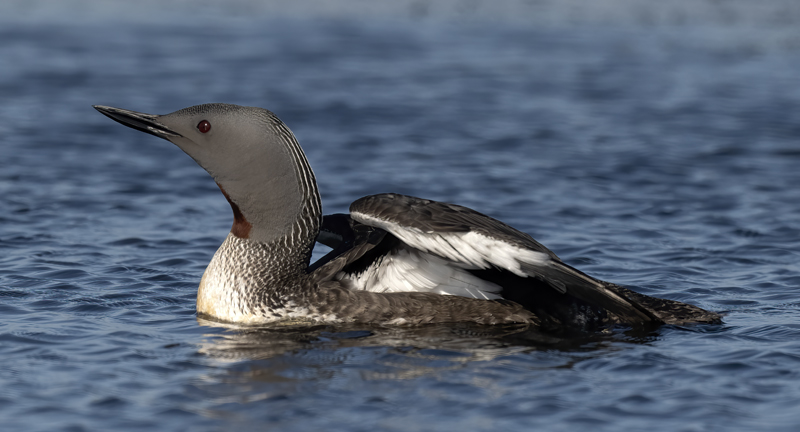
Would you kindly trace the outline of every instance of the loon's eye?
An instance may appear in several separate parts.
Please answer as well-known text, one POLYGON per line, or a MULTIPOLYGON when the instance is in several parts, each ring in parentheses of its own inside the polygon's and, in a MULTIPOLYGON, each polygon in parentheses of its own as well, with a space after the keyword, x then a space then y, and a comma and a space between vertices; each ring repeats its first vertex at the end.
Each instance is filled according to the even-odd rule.
POLYGON ((206 120, 202 120, 202 121, 198 123, 197 128, 201 133, 207 133, 211 128, 211 124, 206 120))

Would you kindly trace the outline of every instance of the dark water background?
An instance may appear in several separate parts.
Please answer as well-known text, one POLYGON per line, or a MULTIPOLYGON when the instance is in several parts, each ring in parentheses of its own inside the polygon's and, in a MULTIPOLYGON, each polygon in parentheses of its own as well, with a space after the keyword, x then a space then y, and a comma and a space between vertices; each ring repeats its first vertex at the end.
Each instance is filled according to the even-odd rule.
POLYGON ((333 3, 318 1, 282 8, 281 3, 237 1, 231 10, 212 2, 5 2, 0 13, 0 430, 330 430, 334 431, 527 430, 791 431, 800 426, 800 12, 795 2, 640 2, 619 0, 546 2, 401 2, 382 7, 356 1, 333 3), (366 194, 392 191, 463 204, 506 221, 531 234, 581 270, 647 294, 689 302, 725 314, 724 326, 666 327, 645 335, 626 332, 551 345, 501 336, 501 330, 450 326, 408 330, 365 326, 237 330, 198 320, 194 313, 196 287, 203 270, 230 227, 231 211, 208 174, 171 144, 113 123, 89 107, 97 103, 159 114, 205 102, 226 102, 271 108, 295 131, 317 175, 326 212, 344 212, 351 201, 366 194))

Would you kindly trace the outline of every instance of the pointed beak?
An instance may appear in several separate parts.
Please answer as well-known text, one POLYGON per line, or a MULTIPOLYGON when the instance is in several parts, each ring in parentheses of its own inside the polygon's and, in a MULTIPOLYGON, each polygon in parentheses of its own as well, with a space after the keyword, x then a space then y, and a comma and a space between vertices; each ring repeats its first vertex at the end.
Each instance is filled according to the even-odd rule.
POLYGON ((96 110, 115 121, 131 128, 169 140, 170 138, 183 137, 178 133, 157 122, 158 115, 147 114, 118 108, 96 105, 92 105, 96 110))

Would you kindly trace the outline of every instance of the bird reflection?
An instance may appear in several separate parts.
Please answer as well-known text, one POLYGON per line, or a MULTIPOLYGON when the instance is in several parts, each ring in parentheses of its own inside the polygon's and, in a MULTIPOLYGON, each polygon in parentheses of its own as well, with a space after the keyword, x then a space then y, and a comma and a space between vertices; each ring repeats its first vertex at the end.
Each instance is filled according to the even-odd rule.
MULTIPOLYGON (((358 373, 362 379, 407 379, 462 367, 472 362, 485 362, 512 355, 541 351, 579 353, 578 358, 620 349, 627 343, 648 343, 657 335, 646 329, 628 329, 604 334, 562 335, 543 334, 526 325, 485 326, 467 323, 410 327, 392 327, 356 325, 314 325, 300 324, 254 328, 220 323, 198 318, 199 325, 225 329, 222 333, 209 334, 200 348, 200 353, 220 364, 246 364, 246 368, 235 367, 231 372, 240 378, 275 383, 297 380, 330 379, 337 374, 358 373)), ((541 367, 569 367, 577 356, 563 355, 554 358, 550 355, 541 367)))

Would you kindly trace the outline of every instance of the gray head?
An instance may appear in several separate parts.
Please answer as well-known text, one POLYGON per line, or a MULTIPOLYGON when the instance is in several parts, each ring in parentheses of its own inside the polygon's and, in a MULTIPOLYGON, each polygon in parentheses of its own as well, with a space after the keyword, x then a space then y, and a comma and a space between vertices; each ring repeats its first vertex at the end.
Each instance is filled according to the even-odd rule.
POLYGON ((271 112, 265 109, 225 104, 205 104, 187 108, 165 115, 153 115, 104 106, 93 106, 100 112, 118 122, 130 127, 171 141, 191 157, 212 176, 231 204, 234 212, 233 235, 261 242, 268 242, 293 233, 297 229, 311 230, 312 241, 317 233, 321 210, 315 179, 306 159, 292 132, 271 112))

